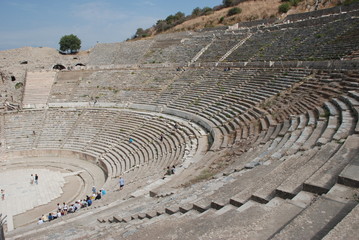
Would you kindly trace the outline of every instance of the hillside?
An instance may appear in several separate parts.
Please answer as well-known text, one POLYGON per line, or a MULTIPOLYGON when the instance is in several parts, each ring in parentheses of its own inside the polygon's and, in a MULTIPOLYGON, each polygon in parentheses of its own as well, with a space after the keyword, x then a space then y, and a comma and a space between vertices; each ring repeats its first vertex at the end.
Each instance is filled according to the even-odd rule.
POLYGON ((171 23, 165 31, 159 30, 162 26, 162 22, 172 21, 172 18, 177 16, 179 12, 175 15, 170 15, 164 20, 159 20, 156 25, 146 30, 138 29, 134 38, 146 37, 156 35, 160 33, 196 30, 221 26, 228 26, 236 23, 273 18, 282 19, 291 14, 300 13, 329 8, 338 5, 346 3, 353 2, 352 0, 301 0, 297 1, 275 0, 243 0, 239 4, 228 7, 222 5, 211 8, 206 7, 202 9, 197 8, 200 12, 198 17, 194 15, 196 9, 194 9, 191 15, 182 17, 177 23, 171 23), (279 6, 282 4, 289 3, 295 1, 294 5, 292 4, 288 12, 284 13, 279 13, 279 6), (237 8, 242 9, 240 13, 229 16, 228 12, 233 8, 237 8))

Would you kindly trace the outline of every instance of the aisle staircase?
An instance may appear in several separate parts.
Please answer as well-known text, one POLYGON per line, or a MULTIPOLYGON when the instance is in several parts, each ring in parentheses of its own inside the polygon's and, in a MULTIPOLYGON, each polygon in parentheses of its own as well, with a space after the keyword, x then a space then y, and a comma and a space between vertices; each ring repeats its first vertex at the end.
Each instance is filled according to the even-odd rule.
POLYGON ((46 106, 49 95, 56 76, 56 72, 52 71, 42 71, 38 72, 27 72, 25 88, 24 96, 23 101, 23 108, 42 108, 46 106))

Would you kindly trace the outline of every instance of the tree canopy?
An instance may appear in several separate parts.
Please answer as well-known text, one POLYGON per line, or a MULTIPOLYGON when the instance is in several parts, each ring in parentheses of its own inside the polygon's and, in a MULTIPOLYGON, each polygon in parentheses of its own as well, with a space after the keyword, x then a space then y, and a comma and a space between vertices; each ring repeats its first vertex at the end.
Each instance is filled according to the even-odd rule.
POLYGON ((81 47, 81 41, 76 35, 72 34, 68 35, 66 35, 61 38, 59 43, 60 47, 60 51, 65 52, 69 52, 71 53, 78 52, 81 47))

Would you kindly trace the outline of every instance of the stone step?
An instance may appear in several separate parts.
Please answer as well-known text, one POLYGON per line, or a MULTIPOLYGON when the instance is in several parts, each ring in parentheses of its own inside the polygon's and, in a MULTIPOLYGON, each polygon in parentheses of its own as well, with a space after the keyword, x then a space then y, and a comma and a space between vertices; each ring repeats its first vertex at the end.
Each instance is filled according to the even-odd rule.
POLYGON ((308 239, 321 239, 333 228, 355 207, 356 203, 349 201, 339 202, 325 197, 321 197, 314 202, 314 203, 304 210, 302 212, 286 225, 279 232, 274 235, 272 239, 303 239, 303 236, 308 239))
POLYGON ((359 205, 358 205, 352 209, 340 222, 323 237, 323 240, 327 240, 346 239, 354 239, 358 238, 359 232, 359 205))
POLYGON ((344 143, 336 153, 319 169, 304 183, 304 188, 305 190, 317 193, 326 193, 336 182, 339 175, 343 170, 359 153, 358 145, 359 139, 359 135, 350 135, 344 143))
POLYGON ((266 203, 272 199, 276 194, 276 188, 292 176, 292 174, 296 173, 300 167, 304 165, 317 153, 317 149, 311 149, 313 150, 306 151, 303 155, 299 154, 293 156, 288 158, 273 171, 274 172, 279 173, 271 178, 266 178, 269 180, 260 187, 260 188, 255 191, 251 197, 251 199, 259 202, 266 203))
POLYGON ((338 176, 338 183, 348 186, 353 187, 359 188, 359 156, 357 153, 349 163, 338 176))
POLYGON ((278 196, 285 198, 291 198, 300 192, 303 188, 303 183, 310 177, 322 166, 328 161, 339 148, 339 144, 335 143, 329 143, 316 150, 316 154, 310 158, 308 162, 302 166, 281 184, 277 187, 276 192, 278 196))

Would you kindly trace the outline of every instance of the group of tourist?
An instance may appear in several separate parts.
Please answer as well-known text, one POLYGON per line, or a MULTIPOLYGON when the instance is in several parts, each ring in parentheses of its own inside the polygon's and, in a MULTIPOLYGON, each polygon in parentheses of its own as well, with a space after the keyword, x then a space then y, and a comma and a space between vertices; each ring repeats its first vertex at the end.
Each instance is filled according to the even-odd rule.
POLYGON ((172 167, 168 166, 167 168, 166 175, 171 175, 175 174, 175 166, 173 165, 172 167))
POLYGON ((46 215, 42 215, 38 220, 37 224, 42 224, 45 222, 49 222, 56 219, 60 218, 70 213, 74 213, 80 209, 83 208, 90 207, 93 203, 94 200, 100 200, 107 193, 106 190, 102 189, 99 191, 97 191, 94 185, 92 188, 92 194, 91 196, 85 195, 87 196, 83 200, 79 200, 72 204, 67 205, 64 201, 62 205, 59 203, 57 203, 57 210, 46 215))
POLYGON ((35 184, 33 183, 38 184, 38 182, 39 178, 37 174, 33 175, 32 173, 30 179, 30 183, 31 185, 35 184))

